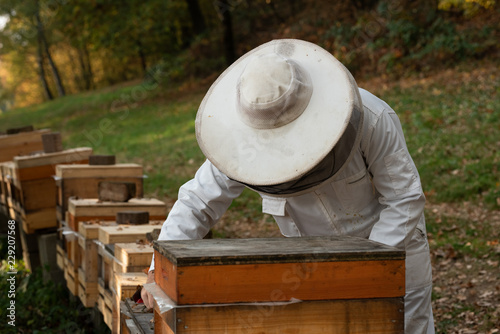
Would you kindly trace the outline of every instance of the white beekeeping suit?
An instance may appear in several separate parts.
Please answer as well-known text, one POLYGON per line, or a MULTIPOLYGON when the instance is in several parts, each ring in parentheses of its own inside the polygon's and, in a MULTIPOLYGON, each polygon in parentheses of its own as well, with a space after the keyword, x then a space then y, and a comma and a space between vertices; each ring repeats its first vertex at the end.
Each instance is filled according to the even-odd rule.
MULTIPOLYGON (((233 199, 239 196, 246 186, 261 194, 263 212, 273 215, 283 235, 288 237, 346 235, 367 238, 406 251, 405 333, 435 333, 431 305, 432 278, 428 244, 423 210, 425 201, 418 172, 408 151, 399 119, 393 110, 384 102, 365 90, 359 89, 349 72, 326 51, 311 43, 295 40, 278 40, 263 45, 245 55, 222 74, 207 94, 197 115, 197 139, 208 160, 200 167, 194 178, 180 188, 178 199, 162 227, 159 240, 199 239, 204 237, 226 211, 233 199)), ((150 270, 154 269, 153 261, 150 270)))

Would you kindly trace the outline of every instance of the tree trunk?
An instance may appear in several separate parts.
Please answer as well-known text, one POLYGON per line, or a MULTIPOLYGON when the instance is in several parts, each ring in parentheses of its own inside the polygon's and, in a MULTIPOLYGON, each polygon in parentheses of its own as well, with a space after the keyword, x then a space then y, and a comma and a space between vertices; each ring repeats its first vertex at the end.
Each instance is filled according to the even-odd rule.
POLYGON ((223 41, 225 54, 226 63, 229 67, 236 59, 235 51, 234 46, 234 39, 233 34, 232 23, 231 10, 234 8, 229 5, 228 0, 222 0, 216 2, 218 13, 223 25, 224 33, 223 41))
POLYGON ((76 49, 78 57, 78 62, 80 69, 81 76, 75 75, 75 80, 82 79, 79 81, 83 81, 83 83, 81 82, 76 82, 77 86, 78 86, 79 90, 88 90, 88 84, 87 79, 85 62, 83 52, 80 47, 77 47, 76 49))
POLYGON ((198 0, 186 0, 191 18, 193 29, 193 30, 196 36, 204 32, 206 28, 205 22, 200 8, 198 0))
POLYGON ((82 70, 81 69, 79 74, 76 70, 78 68, 82 69, 82 62, 80 49, 76 48, 76 52, 77 56, 75 58, 73 55, 70 49, 69 54, 69 59, 71 66, 71 68, 75 69, 75 71, 73 71, 73 80, 77 89, 78 92, 84 91, 85 89, 84 74, 82 70), (76 62, 77 60, 78 64, 76 62))
POLYGON ((84 90, 90 90, 92 86, 93 77, 90 62, 88 51, 86 46, 83 42, 81 47, 77 47, 78 59, 79 65, 83 80, 83 84, 84 84, 82 88, 84 90))
POLYGON ((88 89, 92 89, 93 87, 93 73, 90 56, 89 53, 86 43, 83 43, 83 49, 85 57, 86 71, 87 78, 88 84, 88 89))
POLYGON ((140 40, 137 40, 136 43, 138 47, 138 53, 141 63, 141 67, 143 71, 143 74, 146 75, 147 71, 147 65, 146 56, 144 52, 144 48, 140 40))
POLYGON ((65 92, 59 73, 50 53, 46 39, 44 33, 43 25, 40 18, 40 13, 39 0, 36 3, 36 9, 35 16, 37 27, 37 31, 39 39, 41 42, 42 49, 45 53, 49 62, 59 96, 65 96, 65 92))
POLYGON ((51 92, 45 77, 45 72, 43 62, 42 43, 39 38, 38 40, 37 59, 37 61, 39 69, 39 76, 42 87, 43 93, 46 100, 52 100, 53 96, 51 92))

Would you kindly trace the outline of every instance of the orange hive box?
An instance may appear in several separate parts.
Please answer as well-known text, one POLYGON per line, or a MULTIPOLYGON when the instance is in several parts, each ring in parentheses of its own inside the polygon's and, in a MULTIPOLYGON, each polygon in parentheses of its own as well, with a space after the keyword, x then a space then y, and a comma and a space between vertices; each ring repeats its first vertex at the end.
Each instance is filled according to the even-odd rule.
POLYGON ((379 333, 402 333, 404 327, 405 253, 394 248, 364 239, 353 237, 306 237, 302 238, 226 239, 176 241, 158 241, 154 243, 155 255, 155 282, 172 304, 172 311, 164 312, 156 305, 155 310, 155 333, 195 333, 200 330, 204 333, 241 333, 283 333, 289 331, 295 333, 345 333, 348 328, 353 333, 365 333, 369 331, 379 333), (297 303, 286 303, 291 300, 301 300, 297 303))
POLYGON ((3 163, 3 173, 5 177, 10 211, 15 211, 22 220, 23 228, 28 235, 36 230, 53 227, 57 227, 56 212, 56 184, 54 178, 56 166, 62 164, 85 163, 92 152, 92 148, 76 148, 54 153, 43 153, 30 156, 24 156, 14 157, 12 162, 3 163))

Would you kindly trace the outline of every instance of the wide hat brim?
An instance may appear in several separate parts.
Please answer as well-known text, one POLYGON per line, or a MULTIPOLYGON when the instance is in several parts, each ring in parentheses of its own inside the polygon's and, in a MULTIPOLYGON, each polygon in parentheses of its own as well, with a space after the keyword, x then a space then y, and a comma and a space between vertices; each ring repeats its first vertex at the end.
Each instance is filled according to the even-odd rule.
POLYGON ((255 48, 244 55, 223 72, 213 84, 205 96, 198 111, 195 124, 198 143, 205 156, 222 172, 230 178, 249 185, 275 185, 300 178, 325 158, 339 140, 348 124, 354 107, 360 107, 361 103, 357 86, 350 72, 331 54, 317 45, 302 40, 287 39, 272 41, 255 48), (237 91, 238 81, 247 64, 253 57, 271 53, 277 53, 298 63, 310 75, 313 90, 309 103, 301 115, 293 121, 281 127, 270 129, 256 129, 244 123, 237 111, 237 91))

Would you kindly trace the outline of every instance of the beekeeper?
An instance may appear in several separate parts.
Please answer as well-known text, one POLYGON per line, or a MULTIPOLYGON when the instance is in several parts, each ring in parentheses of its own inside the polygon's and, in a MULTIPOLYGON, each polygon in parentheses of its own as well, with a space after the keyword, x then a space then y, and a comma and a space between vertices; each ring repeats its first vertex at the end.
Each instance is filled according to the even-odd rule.
MULTIPOLYGON (((395 112, 386 103, 365 90, 359 88, 349 71, 327 51, 312 43, 292 39, 272 41, 250 51, 235 62, 215 81, 202 101, 196 117, 196 136, 200 147, 207 158, 194 177, 180 188, 178 198, 161 230, 159 240, 202 239, 247 186, 262 196, 262 211, 273 216, 283 235, 288 237, 348 235, 361 237, 406 250, 405 333, 435 333, 431 304, 432 274, 424 215, 425 199, 416 167, 408 151, 400 122, 395 112)), ((152 307, 151 296, 143 289, 142 296, 146 306, 152 307)), ((147 282, 153 282, 154 261, 147 282)))

